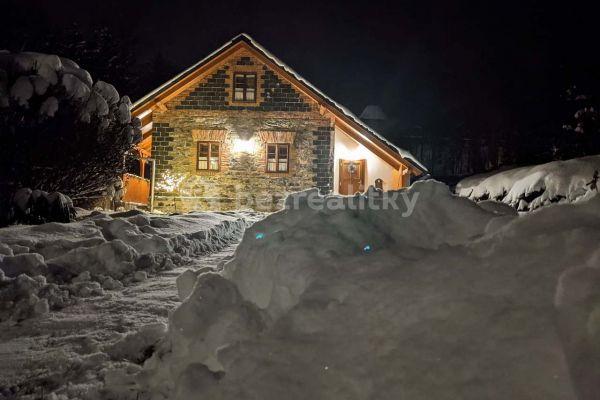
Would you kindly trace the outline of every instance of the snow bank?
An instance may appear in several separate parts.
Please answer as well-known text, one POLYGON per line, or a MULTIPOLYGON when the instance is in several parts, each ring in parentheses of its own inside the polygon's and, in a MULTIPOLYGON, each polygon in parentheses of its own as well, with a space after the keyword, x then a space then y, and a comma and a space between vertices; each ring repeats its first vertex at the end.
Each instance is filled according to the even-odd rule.
POLYGON ((464 197, 468 197, 476 201, 490 199, 503 202, 521 211, 533 210, 552 203, 572 203, 593 195, 588 184, 592 181, 595 171, 600 171, 600 156, 590 156, 564 161, 556 161, 545 164, 507 170, 502 172, 490 174, 481 174, 466 178, 459 182, 456 188, 456 193, 464 197))
POLYGON ((551 207, 522 217, 483 209, 466 199, 451 195, 443 184, 430 181, 416 183, 405 192, 419 197, 413 214, 402 218, 402 210, 313 210, 300 200, 300 209, 278 212, 248 228, 233 260, 225 265, 223 274, 200 273, 190 290, 191 273, 177 283, 185 302, 170 315, 168 334, 140 372, 118 376, 120 395, 129 389, 130 398, 209 399, 469 399, 573 399, 599 392, 596 366, 600 365, 599 281, 600 273, 600 197, 579 204, 551 207))
POLYGON ((72 297, 86 297, 103 295, 105 290, 119 289, 131 282, 139 282, 147 279, 148 275, 186 263, 194 256, 219 250, 237 240, 249 222, 248 216, 232 213, 196 213, 172 216, 158 216, 135 211, 119 214, 92 213, 87 219, 74 223, 52 223, 30 226, 21 225, 0 229, 0 300, 0 321, 8 319, 18 320, 69 304, 72 297))
POLYGON ((68 292, 60 288, 55 284, 49 284, 44 276, 38 275, 31 277, 25 274, 21 274, 14 278, 5 277, 0 269, 0 322, 10 318, 16 321, 38 315, 47 314, 51 307, 62 307, 66 305, 68 301, 68 292))

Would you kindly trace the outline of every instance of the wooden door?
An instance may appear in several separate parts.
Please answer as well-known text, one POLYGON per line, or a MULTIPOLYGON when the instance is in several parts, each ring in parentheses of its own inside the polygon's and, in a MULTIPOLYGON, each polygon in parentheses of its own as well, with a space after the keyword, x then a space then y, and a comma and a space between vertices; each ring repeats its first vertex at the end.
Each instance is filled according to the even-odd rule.
POLYGON ((366 160, 345 160, 339 159, 339 184, 338 193, 344 195, 353 195, 359 192, 365 192, 365 178, 366 160))

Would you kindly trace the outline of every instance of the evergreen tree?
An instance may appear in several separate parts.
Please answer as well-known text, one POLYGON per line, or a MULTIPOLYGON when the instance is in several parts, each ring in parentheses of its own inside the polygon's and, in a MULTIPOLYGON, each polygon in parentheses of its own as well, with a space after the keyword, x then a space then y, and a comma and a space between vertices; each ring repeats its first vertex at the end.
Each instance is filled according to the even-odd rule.
POLYGON ((5 202, 19 188, 25 187, 49 192, 58 191, 75 198, 100 193, 124 172, 124 155, 140 137, 139 120, 131 118, 130 110, 131 102, 127 96, 120 97, 114 86, 101 81, 93 82, 89 73, 67 59, 49 55, 20 53, 16 54, 0 54, 0 158, 0 198, 0 203, 5 202))
POLYGON ((565 107, 570 116, 567 117, 567 122, 562 126, 565 133, 559 145, 562 155, 567 158, 576 157, 600 153, 600 118, 598 105, 596 100, 593 96, 581 93, 575 85, 566 91, 565 100, 566 105, 565 107))

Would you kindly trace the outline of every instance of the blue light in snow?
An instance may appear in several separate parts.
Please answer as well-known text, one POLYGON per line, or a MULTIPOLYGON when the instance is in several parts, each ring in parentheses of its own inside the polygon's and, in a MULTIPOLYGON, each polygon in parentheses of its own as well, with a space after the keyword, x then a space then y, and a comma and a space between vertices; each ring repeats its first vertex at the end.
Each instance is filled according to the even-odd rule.
POLYGON ((260 232, 256 234, 255 238, 258 240, 263 239, 264 237, 264 233, 260 232))
POLYGON ((364 246, 363 249, 364 252, 367 253, 371 252, 372 248, 371 245, 368 244, 364 246))

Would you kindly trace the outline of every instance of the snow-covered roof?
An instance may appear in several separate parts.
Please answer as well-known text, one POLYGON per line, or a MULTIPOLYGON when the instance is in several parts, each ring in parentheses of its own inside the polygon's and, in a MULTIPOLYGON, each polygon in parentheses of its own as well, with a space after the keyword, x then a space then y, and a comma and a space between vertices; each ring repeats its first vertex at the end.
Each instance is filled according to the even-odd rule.
POLYGON ((172 85, 182 79, 213 58, 228 48, 241 41, 247 43, 265 56, 270 60, 318 95, 330 105, 338 110, 346 117, 365 130, 364 131, 378 139, 412 165, 423 172, 427 172, 427 168, 414 157, 410 152, 395 145, 361 120, 346 107, 336 102, 278 58, 247 34, 241 33, 195 64, 135 102, 133 106, 134 110, 143 105, 156 96, 164 91, 172 85))

